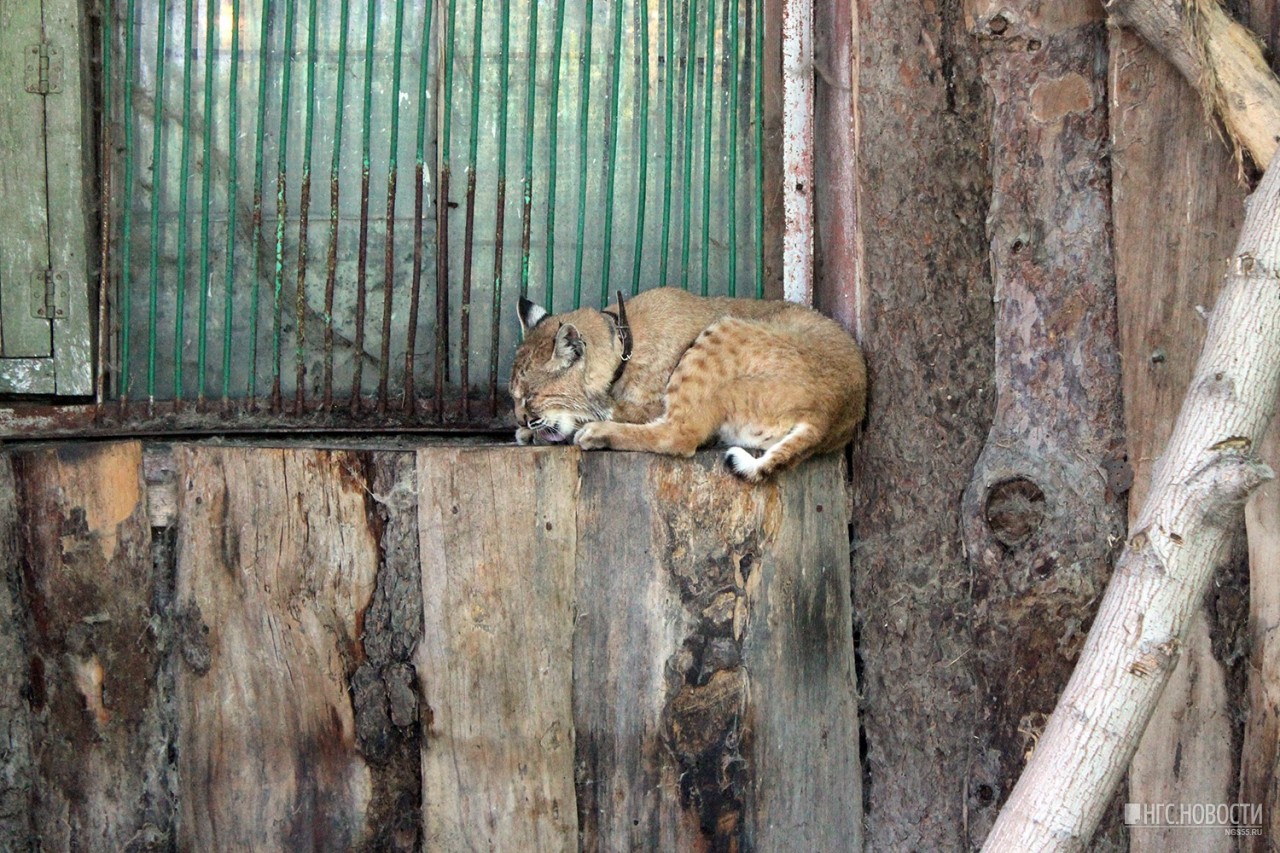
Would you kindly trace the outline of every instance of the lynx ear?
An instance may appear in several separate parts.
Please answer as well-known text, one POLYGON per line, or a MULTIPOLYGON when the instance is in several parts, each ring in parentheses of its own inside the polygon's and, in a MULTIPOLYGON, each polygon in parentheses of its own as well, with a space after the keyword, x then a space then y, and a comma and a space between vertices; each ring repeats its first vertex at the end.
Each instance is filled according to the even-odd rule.
POLYGON ((555 340, 555 355, 568 366, 578 360, 584 352, 586 344, 577 328, 572 324, 562 324, 557 332, 555 340))
POLYGON ((538 323, 550 314, 547 310, 525 298, 521 297, 518 303, 518 313, 521 325, 522 336, 527 335, 538 323))

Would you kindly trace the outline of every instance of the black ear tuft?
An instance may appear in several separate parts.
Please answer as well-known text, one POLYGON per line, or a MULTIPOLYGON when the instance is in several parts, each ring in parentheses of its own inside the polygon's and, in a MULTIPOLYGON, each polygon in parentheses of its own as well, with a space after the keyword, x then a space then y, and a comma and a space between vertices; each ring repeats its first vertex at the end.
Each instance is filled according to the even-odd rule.
POLYGON ((521 297, 518 302, 518 313, 521 325, 522 334, 526 335, 550 314, 547 310, 525 298, 521 297))

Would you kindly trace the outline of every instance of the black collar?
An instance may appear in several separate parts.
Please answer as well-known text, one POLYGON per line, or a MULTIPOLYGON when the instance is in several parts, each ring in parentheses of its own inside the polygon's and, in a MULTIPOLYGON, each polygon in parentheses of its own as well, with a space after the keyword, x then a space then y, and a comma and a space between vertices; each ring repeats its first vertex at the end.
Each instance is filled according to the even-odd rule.
POLYGON ((619 381, 631 357, 633 344, 631 332, 625 311, 625 305, 622 292, 618 290, 618 307, 616 315, 608 309, 601 312, 610 318, 614 326, 615 332, 622 345, 623 353, 611 381, 611 387, 619 381))

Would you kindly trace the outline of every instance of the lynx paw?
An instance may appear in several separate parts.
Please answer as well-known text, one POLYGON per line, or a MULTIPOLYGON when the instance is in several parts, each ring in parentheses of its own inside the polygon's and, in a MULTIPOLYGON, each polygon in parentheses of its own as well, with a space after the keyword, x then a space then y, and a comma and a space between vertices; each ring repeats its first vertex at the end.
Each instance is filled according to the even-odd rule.
POLYGON ((611 448, 610 439, 612 432, 612 427, 610 423, 601 421, 586 424, 577 431, 574 437, 574 443, 584 450, 607 449, 611 448))
POLYGON ((517 427, 515 433, 515 440, 518 445, 525 446, 530 445, 534 443, 534 432, 528 428, 522 427, 517 427))
POLYGON ((757 483, 763 479, 760 471, 761 465, 759 460, 745 449, 738 447, 730 447, 724 455, 726 466, 730 472, 746 482, 757 483))

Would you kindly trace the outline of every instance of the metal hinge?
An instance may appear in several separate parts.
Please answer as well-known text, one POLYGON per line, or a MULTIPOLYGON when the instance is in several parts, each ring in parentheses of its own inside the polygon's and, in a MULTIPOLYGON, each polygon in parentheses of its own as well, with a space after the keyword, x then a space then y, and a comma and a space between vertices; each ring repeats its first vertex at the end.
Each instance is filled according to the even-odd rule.
POLYGON ((45 95, 62 92, 63 63, 61 50, 47 41, 26 46, 26 71, 25 76, 26 92, 45 95))
POLYGON ((69 299, 68 276, 65 271, 37 270, 31 276, 31 314, 34 318, 48 320, 65 318, 69 310, 69 299))

